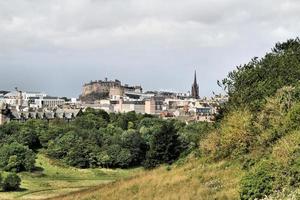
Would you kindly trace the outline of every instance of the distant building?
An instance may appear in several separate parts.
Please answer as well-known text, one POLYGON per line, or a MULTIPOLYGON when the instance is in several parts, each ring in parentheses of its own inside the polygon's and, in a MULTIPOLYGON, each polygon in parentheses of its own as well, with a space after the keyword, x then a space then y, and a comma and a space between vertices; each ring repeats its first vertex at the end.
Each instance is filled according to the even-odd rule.
POLYGON ((148 114, 160 114, 163 109, 163 100, 156 98, 151 98, 145 101, 145 113, 148 114))
POLYGON ((65 104, 65 100, 63 99, 57 98, 59 97, 53 97, 47 96, 45 97, 44 97, 40 99, 35 99, 35 103, 38 108, 53 108, 59 106, 61 106, 65 104))
POLYGON ((114 110, 116 112, 127 112, 136 111, 134 112, 144 114, 145 112, 145 101, 136 100, 130 101, 125 101, 122 99, 120 99, 118 104, 115 105, 114 110))
POLYGON ((194 80, 191 90, 191 96, 196 99, 199 99, 199 86, 197 82, 196 74, 196 70, 194 76, 194 80))
POLYGON ((110 98, 114 96, 124 96, 124 93, 129 92, 142 93, 142 87, 140 86, 130 86, 126 84, 124 85, 123 86, 119 80, 110 81, 106 78, 104 81, 100 80, 94 81, 90 81, 92 82, 83 85, 83 88, 82 93, 80 97, 81 100, 87 102, 91 102, 95 100, 100 99, 110 98))

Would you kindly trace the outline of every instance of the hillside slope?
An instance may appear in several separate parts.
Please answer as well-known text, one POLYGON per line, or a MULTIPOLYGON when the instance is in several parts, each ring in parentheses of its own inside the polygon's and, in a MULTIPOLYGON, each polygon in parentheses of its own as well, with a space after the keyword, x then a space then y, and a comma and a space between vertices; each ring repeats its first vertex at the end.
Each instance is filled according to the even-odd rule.
POLYGON ((193 158, 182 164, 175 164, 171 166, 162 166, 151 171, 142 172, 132 178, 112 183, 88 190, 74 193, 70 195, 56 197, 52 200, 86 200, 99 199, 103 200, 126 199, 141 199, 145 200, 150 199, 198 199, 208 200, 215 199, 229 199, 233 200, 239 198, 238 188, 239 180, 242 175, 242 171, 234 164, 224 161, 212 164, 204 164, 205 162, 193 158))

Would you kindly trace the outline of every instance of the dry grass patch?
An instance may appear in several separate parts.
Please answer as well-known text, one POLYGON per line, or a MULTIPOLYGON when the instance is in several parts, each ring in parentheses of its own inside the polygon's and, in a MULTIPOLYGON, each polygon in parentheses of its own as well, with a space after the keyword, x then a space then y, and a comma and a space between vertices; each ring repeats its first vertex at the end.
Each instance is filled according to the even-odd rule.
POLYGON ((182 166, 172 166, 171 170, 163 166, 155 170, 142 172, 132 178, 125 180, 123 180, 96 188, 93 191, 89 190, 78 192, 62 197, 62 196, 55 199, 56 200, 92 200, 96 199, 107 200, 121 199, 146 200, 158 200, 162 199, 169 200, 191 200, 195 199, 199 200, 218 199, 224 200, 228 199, 233 200, 239 198, 238 188, 239 178, 242 174, 241 170, 235 166, 229 166, 227 162, 223 161, 215 164, 206 164, 202 161, 192 159, 182 166))

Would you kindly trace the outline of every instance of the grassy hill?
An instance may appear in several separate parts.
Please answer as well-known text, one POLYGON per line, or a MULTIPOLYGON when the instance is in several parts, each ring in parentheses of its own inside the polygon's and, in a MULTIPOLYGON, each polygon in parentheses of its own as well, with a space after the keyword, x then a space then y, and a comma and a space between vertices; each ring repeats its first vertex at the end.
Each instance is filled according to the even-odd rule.
POLYGON ((217 199, 221 200, 230 199, 252 200, 257 199, 271 200, 300 199, 300 90, 300 39, 295 39, 282 44, 277 44, 273 50, 262 59, 254 59, 248 64, 239 67, 228 75, 228 78, 223 80, 224 88, 229 88, 230 99, 224 108, 222 119, 216 124, 216 128, 199 140, 199 149, 200 155, 177 163, 171 166, 162 166, 151 171, 141 172, 133 178, 101 186, 88 191, 78 191, 66 196, 61 196, 54 199, 72 200, 70 199, 86 200, 99 199, 103 200, 124 199, 201 199, 217 199))
POLYGON ((33 172, 23 172, 19 174, 22 179, 21 191, 15 192, 0 192, 0 200, 8 199, 6 200, 15 199, 24 199, 28 200, 35 199, 45 199, 70 193, 76 191, 85 189, 89 189, 102 184, 106 184, 114 181, 118 179, 130 176, 134 171, 138 171, 138 169, 134 170, 127 170, 95 169, 80 169, 63 165, 62 163, 54 160, 49 159, 42 154, 38 154, 36 162, 37 170, 33 172))
POLYGON ((223 161, 209 164, 200 159, 190 158, 189 159, 180 161, 178 163, 171 166, 162 166, 153 170, 140 172, 135 176, 131 178, 100 186, 90 190, 75 192, 69 195, 53 198, 53 200, 86 200, 99 199, 103 200, 124 199, 143 199, 148 200, 157 199, 198 199, 208 200, 215 199, 228 199, 232 200, 240 198, 239 197, 238 187, 240 178, 243 174, 243 173, 238 166, 231 162, 223 161))

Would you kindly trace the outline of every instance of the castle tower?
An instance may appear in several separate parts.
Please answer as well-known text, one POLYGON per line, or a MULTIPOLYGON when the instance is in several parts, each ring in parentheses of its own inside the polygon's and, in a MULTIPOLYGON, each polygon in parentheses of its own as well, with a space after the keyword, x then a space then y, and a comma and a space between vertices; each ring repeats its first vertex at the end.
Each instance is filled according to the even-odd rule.
POLYGON ((199 87, 197 82, 196 71, 196 69, 194 75, 194 80, 191 90, 191 96, 196 99, 199 99, 199 87))

